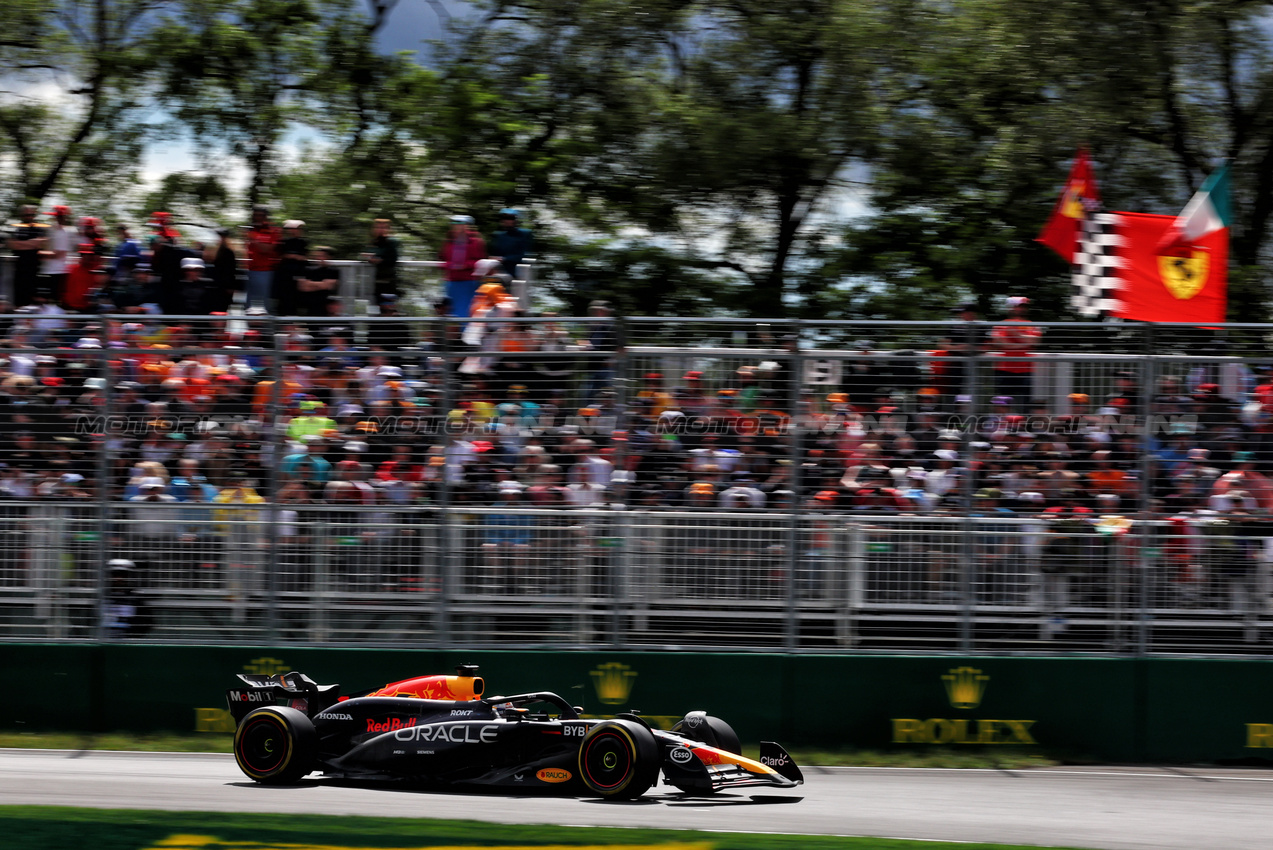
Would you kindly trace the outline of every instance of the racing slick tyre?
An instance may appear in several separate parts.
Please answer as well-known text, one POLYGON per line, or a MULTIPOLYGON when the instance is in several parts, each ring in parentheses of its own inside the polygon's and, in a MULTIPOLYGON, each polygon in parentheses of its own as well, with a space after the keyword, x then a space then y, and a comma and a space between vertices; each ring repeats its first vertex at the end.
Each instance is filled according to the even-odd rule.
POLYGON ((236 761, 245 775, 262 784, 292 784, 310 772, 315 764, 318 739, 312 721, 304 712, 288 707, 266 706, 255 710, 246 715, 236 730, 233 749, 236 761))
POLYGON ((671 731, 692 740, 707 744, 736 755, 742 755, 742 749, 739 738, 730 725, 720 718, 699 713, 697 717, 690 715, 675 724, 671 731), (691 726, 692 718, 701 721, 696 725, 691 726))
POLYGON ((652 732, 640 723, 627 720, 613 720, 601 723, 591 729, 580 745, 578 764, 580 778, 591 793, 606 799, 635 799, 645 793, 657 780, 660 764, 658 747, 652 732))

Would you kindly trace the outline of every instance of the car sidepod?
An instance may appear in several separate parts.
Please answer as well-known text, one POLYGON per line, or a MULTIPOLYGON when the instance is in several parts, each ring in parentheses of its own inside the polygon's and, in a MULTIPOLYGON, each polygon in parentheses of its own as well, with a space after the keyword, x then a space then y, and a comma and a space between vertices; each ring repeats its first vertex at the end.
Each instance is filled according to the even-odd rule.
POLYGON ((315 718, 325 757, 322 761, 329 774, 349 778, 394 778, 441 785, 476 785, 559 791, 573 789, 577 783, 574 759, 588 724, 577 721, 545 721, 497 716, 490 707, 479 702, 450 704, 443 710, 420 710, 424 701, 377 697, 351 699, 315 718))

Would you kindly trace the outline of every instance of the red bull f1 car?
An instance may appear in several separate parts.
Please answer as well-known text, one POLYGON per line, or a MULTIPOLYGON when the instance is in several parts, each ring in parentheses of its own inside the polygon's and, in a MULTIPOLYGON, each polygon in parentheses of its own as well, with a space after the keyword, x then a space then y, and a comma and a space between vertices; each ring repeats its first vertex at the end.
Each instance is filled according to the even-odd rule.
POLYGON ((476 666, 461 666, 455 676, 424 676, 341 697, 339 685, 320 685, 296 671, 273 676, 239 674, 242 685, 227 691, 227 702, 237 725, 233 750, 238 765, 249 778, 263 784, 290 784, 315 771, 336 779, 401 780, 442 787, 492 787, 527 791, 532 789, 615 799, 632 799, 643 795, 659 779, 690 795, 743 786, 793 787, 804 782, 800 769, 780 745, 762 742, 758 761, 742 757, 738 737, 726 722, 697 710, 687 714, 669 731, 653 729, 635 712, 603 720, 581 718, 581 710, 550 691, 486 697, 476 666))

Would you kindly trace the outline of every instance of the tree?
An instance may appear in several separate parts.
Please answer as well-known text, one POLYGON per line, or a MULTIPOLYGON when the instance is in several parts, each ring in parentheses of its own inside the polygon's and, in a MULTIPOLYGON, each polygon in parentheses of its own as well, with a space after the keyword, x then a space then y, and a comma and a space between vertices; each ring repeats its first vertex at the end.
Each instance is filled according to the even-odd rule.
POLYGON ((263 200, 279 168, 279 147, 286 133, 304 124, 335 136, 348 132, 355 147, 371 124, 367 103, 380 84, 375 72, 394 63, 373 51, 373 36, 395 4, 373 0, 370 19, 358 12, 351 0, 183 0, 179 14, 168 18, 156 34, 165 58, 161 100, 198 140, 222 143, 231 155, 245 160, 249 173, 247 200, 253 205, 263 200))
POLYGON ((1231 290, 1231 316, 1264 315, 1266 295, 1252 270, 1266 251, 1269 210, 1273 210, 1273 125, 1264 106, 1273 103, 1273 78, 1266 70, 1270 39, 1261 21, 1273 5, 1267 2, 1180 2, 1164 0, 1141 4, 1063 0, 1043 5, 1013 0, 964 0, 952 3, 899 0, 888 11, 910 38, 894 46, 894 74, 882 79, 888 116, 872 171, 870 203, 875 214, 847 229, 842 249, 829 251, 816 273, 830 285, 815 306, 849 315, 935 317, 957 298, 975 295, 986 309, 1007 293, 1035 295, 1043 317, 1068 318, 1068 271, 1054 256, 1032 242, 1053 204, 1076 147, 1091 147, 1107 209, 1176 214, 1209 170, 1226 157, 1235 162, 1234 286, 1231 290))
POLYGON ((143 124, 149 75, 155 66, 148 31, 155 17, 171 0, 58 0, 50 5, 20 0, 6 9, 5 32, 0 38, 0 60, 5 68, 4 90, 0 92, 0 147, 10 153, 16 194, 38 202, 56 189, 67 190, 67 175, 75 171, 77 180, 117 180, 135 170, 146 129, 143 124))
POLYGON ((479 210, 534 203, 551 209, 561 237, 581 248, 591 240, 619 237, 618 243, 681 258, 688 267, 711 267, 745 284, 734 306, 759 314, 778 315, 786 310, 787 276, 821 209, 842 183, 850 161, 869 150, 873 119, 870 90, 871 4, 833 0, 807 0, 779 6, 760 2, 709 2, 513 0, 483 4, 486 15, 471 26, 438 66, 439 109, 419 122, 420 137, 435 158, 446 161, 479 210))

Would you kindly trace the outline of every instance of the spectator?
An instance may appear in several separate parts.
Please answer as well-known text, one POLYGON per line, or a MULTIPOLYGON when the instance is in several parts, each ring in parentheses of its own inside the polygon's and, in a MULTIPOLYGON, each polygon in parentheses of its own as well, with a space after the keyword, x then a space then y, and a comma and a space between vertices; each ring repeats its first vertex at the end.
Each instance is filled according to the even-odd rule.
POLYGON ((587 368, 589 375, 582 398, 586 402, 591 401, 599 391, 610 387, 613 382, 613 353, 617 350, 618 340, 611 306, 607 301, 598 300, 590 303, 588 309, 589 316, 595 320, 588 325, 588 339, 579 346, 584 350, 604 354, 608 356, 587 358, 587 368))
POLYGON ((41 271, 41 254, 47 245, 49 228, 36 221, 37 209, 31 205, 23 205, 19 210, 19 222, 11 231, 7 244, 15 256, 13 275, 13 306, 20 308, 32 303, 39 285, 38 279, 41 271))
POLYGON ((131 234, 129 228, 121 223, 116 229, 117 236, 119 240, 114 250, 115 263, 112 276, 115 281, 120 282, 129 279, 135 266, 143 260, 142 246, 131 234))
POLYGON ((995 325, 991 333, 990 348, 1002 358, 995 361, 994 369, 998 391, 1012 400, 1008 402, 1018 410, 1024 410, 1033 393, 1032 381, 1034 365, 1031 359, 1042 332, 1028 320, 1029 298, 1019 297, 1008 298, 1009 316, 1004 322, 995 325))
POLYGON ((55 304, 59 303, 63 299, 72 245, 73 228, 71 228, 72 216, 70 208, 64 205, 56 205, 49 214, 55 220, 47 227, 40 252, 41 262, 40 274, 43 280, 42 288, 49 302, 55 304))
POLYGON ((247 229, 246 234, 248 257, 248 283, 245 307, 265 309, 273 286, 275 270, 279 260, 279 245, 282 240, 282 231, 270 222, 268 206, 256 205, 252 212, 252 222, 247 229))
POLYGON ((942 394, 948 402, 953 401, 956 396, 965 392, 968 373, 967 358, 980 353, 983 345, 982 332, 974 323, 978 321, 977 306, 974 301, 966 301, 952 310, 952 317, 959 323, 953 327, 950 335, 942 343, 942 349, 954 360, 934 362, 936 376, 940 379, 943 387, 942 394))
POLYGON ((497 228, 489 243, 491 257, 501 263, 504 273, 511 277, 516 275, 516 267, 534 251, 534 240, 530 230, 519 227, 518 210, 507 208, 500 211, 497 221, 497 228))
POLYGON ((132 559, 141 567, 143 576, 150 581, 158 580, 163 565, 172 554, 180 532, 179 516, 164 506, 177 502, 175 497, 165 492, 167 484, 163 478, 150 476, 138 480, 137 494, 129 499, 133 507, 128 527, 130 532, 132 559))
POLYGON ((376 219, 373 224, 370 249, 362 254, 362 259, 374 266, 374 293, 377 304, 383 304, 389 295, 395 300, 400 294, 398 288, 398 268, 400 253, 400 242, 391 236, 391 221, 387 219, 376 219))
POLYGON ((179 245, 179 233, 170 225, 171 217, 168 212, 156 212, 152 214, 151 261, 151 272, 157 279, 155 286, 158 309, 165 314, 176 315, 187 311, 185 276, 182 266, 182 260, 195 255, 179 245))
POLYGON ((109 584, 106 593, 103 615, 108 633, 114 637, 143 637, 153 628, 152 617, 146 597, 139 593, 140 580, 134 562, 126 559, 112 559, 107 566, 109 584))
POLYGON ((473 301, 479 284, 475 272, 477 262, 486 257, 486 247, 481 237, 470 229, 473 219, 465 214, 451 217, 448 233, 438 252, 438 257, 444 264, 444 276, 446 283, 446 295, 450 300, 452 317, 470 317, 473 301))
POLYGON ((211 276, 214 292, 210 305, 210 312, 228 312, 233 301, 234 293, 243 290, 239 277, 237 257, 230 241, 230 230, 222 228, 216 231, 218 239, 217 245, 211 256, 211 276))
POLYGON ((78 262, 69 268, 65 284, 64 303, 69 310, 76 313, 91 313, 91 304, 96 300, 95 296, 97 291, 102 288, 106 277, 101 258, 94 244, 90 242, 83 242, 78 247, 78 262))
MULTIPOLYGON (((213 280, 206 275, 206 267, 201 257, 186 257, 181 260, 180 268, 182 273, 180 312, 196 315, 205 315, 212 313, 221 300, 221 295, 213 280)), ((200 330, 206 330, 210 327, 204 324, 200 330)))
POLYGON ((304 222, 298 219, 284 220, 282 228, 283 235, 277 249, 279 258, 274 270, 272 285, 272 296, 276 303, 275 314, 283 316, 296 316, 299 305, 299 279, 304 276, 309 260, 308 241, 304 235, 304 222))
MULTIPOLYGON (((488 574, 495 587, 504 592, 542 592, 542 586, 531 577, 529 555, 534 533, 536 518, 528 514, 502 514, 497 512, 485 515, 484 522, 486 530, 483 548, 488 574)), ((492 507, 496 509, 517 509, 522 507, 523 485, 510 479, 499 484, 497 498, 492 507)))
POLYGON ((325 317, 330 314, 329 301, 339 298, 340 274, 338 269, 330 263, 334 252, 332 248, 323 246, 315 249, 314 260, 296 280, 297 294, 296 298, 297 312, 301 315, 316 317, 325 317))

